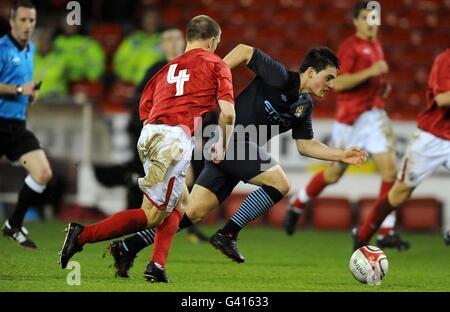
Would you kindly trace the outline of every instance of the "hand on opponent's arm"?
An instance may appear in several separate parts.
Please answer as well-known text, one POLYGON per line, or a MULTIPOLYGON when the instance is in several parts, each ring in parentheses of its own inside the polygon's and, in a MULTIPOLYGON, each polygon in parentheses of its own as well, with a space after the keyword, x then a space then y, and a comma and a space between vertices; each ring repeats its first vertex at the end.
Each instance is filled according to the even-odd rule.
POLYGON ((211 161, 216 164, 218 164, 224 159, 227 148, 234 129, 235 117, 235 112, 234 105, 228 101, 220 100, 218 102, 221 111, 219 117, 219 137, 218 142, 212 144, 209 151, 211 155, 211 161))

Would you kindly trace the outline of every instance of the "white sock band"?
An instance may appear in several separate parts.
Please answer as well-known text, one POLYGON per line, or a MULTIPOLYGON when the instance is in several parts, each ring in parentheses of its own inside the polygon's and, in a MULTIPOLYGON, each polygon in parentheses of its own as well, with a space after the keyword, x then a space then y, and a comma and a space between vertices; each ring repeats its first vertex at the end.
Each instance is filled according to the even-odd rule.
POLYGON ((380 228, 388 228, 392 229, 395 227, 396 219, 396 212, 394 211, 392 211, 384 220, 381 225, 380 228))
POLYGON ((299 192, 298 196, 299 196, 300 201, 303 203, 308 203, 310 199, 308 195, 307 196, 306 188, 302 188, 299 192))
POLYGON ((29 174, 25 179, 25 183, 34 191, 40 194, 43 193, 46 187, 46 185, 41 185, 34 181, 33 179, 29 174))

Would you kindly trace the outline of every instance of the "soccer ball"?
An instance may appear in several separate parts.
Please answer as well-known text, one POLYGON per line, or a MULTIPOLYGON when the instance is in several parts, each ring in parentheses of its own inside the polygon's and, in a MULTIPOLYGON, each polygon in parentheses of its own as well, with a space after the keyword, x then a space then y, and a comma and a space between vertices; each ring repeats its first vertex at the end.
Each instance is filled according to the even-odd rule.
POLYGON ((381 284, 381 281, 386 274, 388 270, 388 260, 386 256, 382 250, 377 247, 373 246, 363 246, 354 252, 350 258, 349 267, 355 279, 362 283, 366 283, 372 285, 377 285, 381 284))

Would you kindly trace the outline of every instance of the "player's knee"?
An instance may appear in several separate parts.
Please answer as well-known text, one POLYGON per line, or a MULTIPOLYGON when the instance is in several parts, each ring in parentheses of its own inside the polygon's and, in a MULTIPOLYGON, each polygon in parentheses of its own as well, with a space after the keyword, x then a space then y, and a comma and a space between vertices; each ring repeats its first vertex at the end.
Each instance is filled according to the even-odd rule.
POLYGON ((33 178, 37 181, 36 182, 42 185, 47 185, 51 179, 53 175, 52 170, 49 168, 41 168, 33 178))
POLYGON ((263 184, 266 185, 276 188, 282 195, 286 195, 290 190, 291 185, 289 179, 281 167, 276 170, 272 171, 270 176, 266 177, 265 182, 264 180, 263 184))
POLYGON ((388 195, 390 204, 395 207, 398 207, 407 201, 411 194, 412 190, 412 188, 408 187, 406 184, 397 182, 396 183, 389 193, 388 195))
POLYGON ((202 211, 190 211, 186 213, 190 221, 194 224, 198 223, 205 219, 207 215, 207 214, 202 211))
POLYGON ((407 198, 404 193, 394 192, 393 193, 389 195, 389 201, 392 206, 397 208, 398 207, 404 203, 407 199, 407 198))
POLYGON ((264 185, 270 186, 276 189, 283 195, 285 195, 289 193, 291 185, 289 179, 286 177, 288 176, 283 175, 272 181, 267 181, 264 185))
POLYGON ((286 177, 282 178, 284 179, 280 179, 275 187, 282 195, 285 195, 289 193, 291 186, 289 179, 286 177))
POLYGON ((389 168, 388 168, 386 172, 382 174, 382 177, 383 181, 390 182, 391 182, 395 181, 396 177, 396 168, 397 167, 393 166, 389 168))
POLYGON ((328 167, 323 173, 324 177, 324 181, 327 185, 334 184, 338 182, 342 176, 345 170, 345 168, 343 171, 341 167, 335 167, 340 165, 339 164, 328 167))
POLYGON ((329 178, 325 180, 326 184, 334 184, 338 182, 340 178, 340 175, 334 174, 327 177, 329 178))
POLYGON ((164 222, 165 218, 164 214, 160 213, 162 212, 160 211, 153 207, 154 208, 146 207, 142 207, 141 209, 143 210, 146 215, 147 221, 147 228, 159 226, 164 222))

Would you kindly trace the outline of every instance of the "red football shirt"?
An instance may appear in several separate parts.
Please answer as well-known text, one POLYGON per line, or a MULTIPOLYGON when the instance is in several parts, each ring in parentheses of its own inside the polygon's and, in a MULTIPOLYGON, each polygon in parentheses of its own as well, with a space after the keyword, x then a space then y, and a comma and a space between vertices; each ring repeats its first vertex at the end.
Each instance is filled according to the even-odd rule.
POLYGON ((139 106, 141 120, 146 120, 150 123, 161 123, 173 126, 178 125, 188 127, 192 135, 195 129, 194 119, 216 108, 218 99, 234 103, 231 71, 221 58, 213 53, 197 48, 187 52, 168 63, 149 81, 143 91, 139 106))
POLYGON ((418 118, 417 127, 445 140, 450 140, 450 106, 442 107, 438 106, 435 100, 436 95, 450 91, 450 49, 447 49, 437 56, 433 64, 429 77, 426 93, 426 109, 419 114, 418 118))
MULTIPOLYGON (((341 123, 348 124, 353 124, 362 113, 373 108, 384 108, 384 102, 381 96, 383 86, 385 78, 381 75, 369 79, 357 86, 351 89, 343 91, 337 93, 337 111, 336 120, 341 123)), ((354 35, 346 39, 340 46, 338 50, 338 57, 340 61, 340 74, 351 74, 368 68, 376 62, 384 59, 384 54, 380 43, 378 40, 374 42, 364 40, 354 35)))

